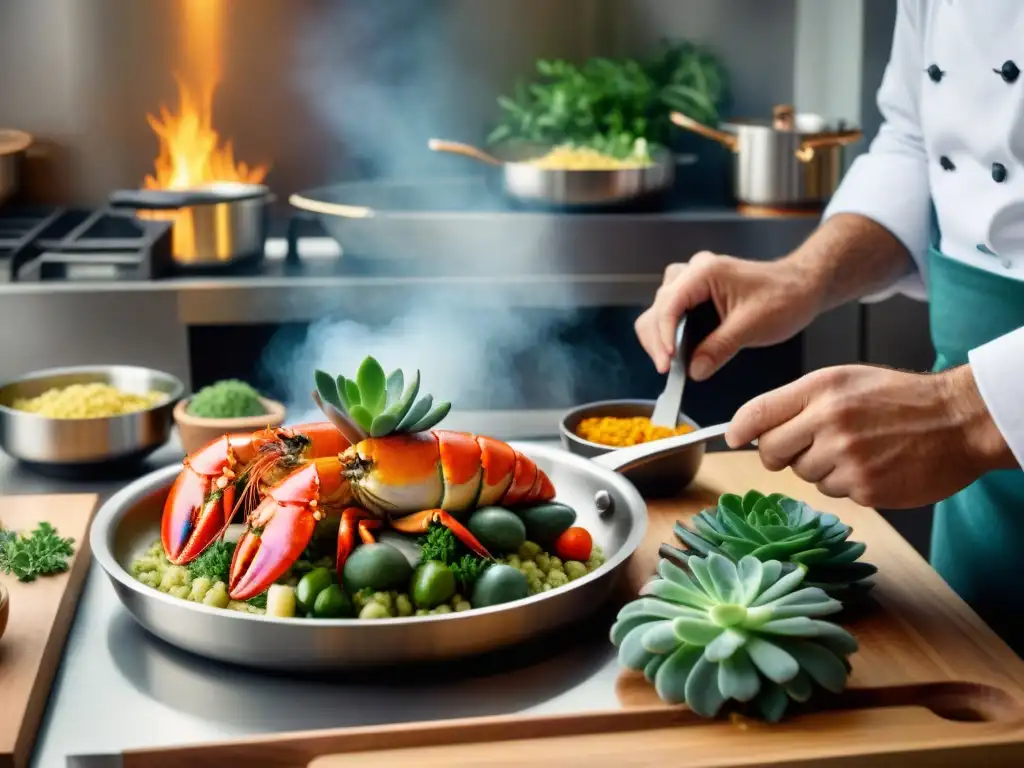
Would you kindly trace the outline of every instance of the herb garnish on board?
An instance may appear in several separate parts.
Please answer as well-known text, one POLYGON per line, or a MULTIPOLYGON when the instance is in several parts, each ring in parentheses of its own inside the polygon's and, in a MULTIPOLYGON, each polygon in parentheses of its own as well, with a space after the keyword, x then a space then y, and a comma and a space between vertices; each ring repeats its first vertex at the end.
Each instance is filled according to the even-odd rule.
POLYGON ((66 572, 70 566, 66 559, 74 555, 74 539, 61 537, 53 526, 46 522, 41 522, 28 536, 0 527, 0 572, 15 575, 21 582, 32 582, 39 576, 66 572))

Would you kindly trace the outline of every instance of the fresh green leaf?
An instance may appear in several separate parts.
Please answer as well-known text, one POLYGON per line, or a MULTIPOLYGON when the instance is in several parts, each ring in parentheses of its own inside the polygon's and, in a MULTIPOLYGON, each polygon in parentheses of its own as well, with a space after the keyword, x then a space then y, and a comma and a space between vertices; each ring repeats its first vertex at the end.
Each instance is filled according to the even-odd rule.
POLYGON ((217 540, 208 547, 195 559, 189 563, 187 567, 191 579, 208 578, 211 582, 222 581, 227 584, 230 566, 236 543, 221 540, 217 540))
POLYGON ((386 405, 391 405, 397 402, 402 395, 404 386, 404 375, 402 369, 397 369, 387 376, 386 388, 387 394, 386 401, 386 405))
POLYGON ((353 420, 364 430, 369 434, 373 422, 374 416, 364 405, 354 405, 349 413, 353 420))
POLYGON ((451 402, 443 402, 434 407, 428 414, 407 429, 411 432, 421 432, 432 428, 446 417, 451 408, 451 402))
POLYGON ((380 414, 385 406, 387 392, 386 388, 387 384, 385 373, 377 360, 371 356, 367 356, 360 365, 355 378, 360 394, 360 403, 368 412, 371 417, 380 414))
POLYGON ((74 555, 74 539, 61 537, 53 526, 47 522, 42 522, 26 536, 6 529, 0 529, 0 572, 14 576, 23 582, 32 582, 39 576, 49 575, 67 571, 69 567, 68 558, 74 555))
POLYGON ((426 394, 411 407, 403 418, 398 427, 398 431, 403 432, 409 432, 411 427, 423 418, 430 411, 433 401, 432 395, 426 394))
POLYGON ((322 399, 337 408, 347 410, 339 397, 339 392, 334 377, 321 370, 314 371, 314 378, 317 391, 322 399))
POLYGON ((399 419, 391 414, 384 412, 373 418, 369 431, 370 437, 382 437, 392 433, 398 425, 399 419))

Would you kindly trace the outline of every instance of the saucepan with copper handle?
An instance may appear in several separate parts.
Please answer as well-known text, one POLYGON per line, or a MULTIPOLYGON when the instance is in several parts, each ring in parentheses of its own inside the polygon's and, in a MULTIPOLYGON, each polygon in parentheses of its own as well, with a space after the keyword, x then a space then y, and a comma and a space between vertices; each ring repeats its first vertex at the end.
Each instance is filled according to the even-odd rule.
POLYGON ((772 119, 737 119, 724 124, 720 129, 710 127, 677 112, 671 114, 672 122, 682 128, 719 142, 734 154, 733 174, 735 198, 741 203, 772 208, 818 207, 827 202, 838 186, 842 176, 844 147, 861 139, 864 133, 858 129, 849 129, 841 121, 834 125, 817 115, 795 113, 791 106, 782 105, 774 108, 772 119))

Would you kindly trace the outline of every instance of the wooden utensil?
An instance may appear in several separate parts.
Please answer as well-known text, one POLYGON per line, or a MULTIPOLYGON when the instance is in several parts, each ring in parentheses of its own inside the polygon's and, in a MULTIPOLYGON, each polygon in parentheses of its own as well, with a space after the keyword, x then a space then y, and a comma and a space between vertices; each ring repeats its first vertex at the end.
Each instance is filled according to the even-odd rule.
POLYGON ((74 538, 75 555, 69 559, 69 570, 61 574, 39 577, 34 582, 22 583, 13 576, 0 574, 0 586, 6 588, 9 596, 9 614, 7 630, 0 642, 0 765, 21 768, 27 765, 83 585, 90 560, 87 531, 97 504, 97 496, 87 495, 33 495, 0 497, 0 521, 6 529, 28 532, 43 521, 52 524, 61 536, 74 538))

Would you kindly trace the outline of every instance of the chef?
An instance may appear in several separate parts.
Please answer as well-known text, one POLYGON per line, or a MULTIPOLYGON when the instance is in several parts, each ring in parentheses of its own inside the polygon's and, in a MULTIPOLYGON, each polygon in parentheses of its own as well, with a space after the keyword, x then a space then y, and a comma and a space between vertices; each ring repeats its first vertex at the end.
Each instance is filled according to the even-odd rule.
POLYGON ((769 263, 704 252, 668 268, 654 302, 635 323, 639 339, 661 373, 668 370, 675 325, 682 312, 712 300, 723 322, 693 352, 689 373, 694 380, 706 380, 742 348, 776 344, 799 333, 820 313, 853 300, 877 300, 898 292, 929 301, 931 333, 937 357, 932 373, 921 374, 864 365, 846 365, 818 370, 747 403, 735 415, 725 440, 736 448, 756 440, 762 463, 772 471, 788 467, 825 494, 881 508, 909 508, 936 502, 930 559, 940 574, 1002 636, 1024 655, 1024 561, 1024 235, 1024 0, 899 0, 890 59, 876 98, 884 121, 868 151, 855 160, 814 233, 792 253, 769 263))

